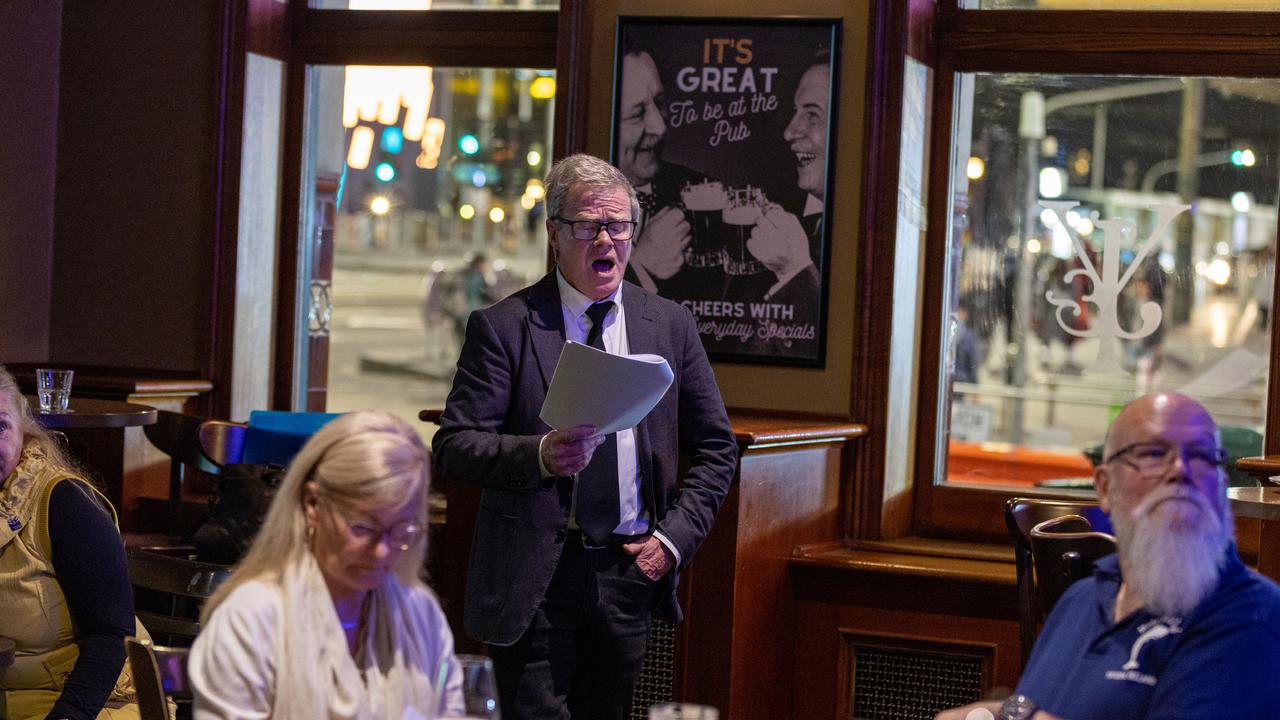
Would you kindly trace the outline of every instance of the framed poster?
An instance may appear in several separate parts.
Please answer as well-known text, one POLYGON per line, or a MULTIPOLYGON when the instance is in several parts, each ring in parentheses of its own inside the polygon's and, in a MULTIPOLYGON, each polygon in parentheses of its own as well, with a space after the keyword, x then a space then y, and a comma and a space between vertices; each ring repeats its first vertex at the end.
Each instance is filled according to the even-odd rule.
POLYGON ((703 343, 712 360, 815 367, 824 366, 830 232, 826 200, 831 194, 840 19, 759 19, 619 17, 615 63, 612 159, 640 194, 642 209, 627 274, 629 280, 688 307, 694 314, 703 343))

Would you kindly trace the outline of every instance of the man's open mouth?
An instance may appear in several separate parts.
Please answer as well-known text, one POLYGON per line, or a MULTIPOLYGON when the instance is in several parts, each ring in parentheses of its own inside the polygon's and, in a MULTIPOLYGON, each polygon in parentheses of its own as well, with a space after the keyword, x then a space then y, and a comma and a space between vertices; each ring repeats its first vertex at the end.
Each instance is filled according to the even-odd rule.
POLYGON ((600 273, 608 273, 614 268, 615 262, 607 257, 602 259, 594 260, 591 266, 594 271, 600 273))
POLYGON ((796 163, 798 167, 804 167, 813 162, 818 157, 815 153, 800 151, 792 151, 796 157, 796 163))

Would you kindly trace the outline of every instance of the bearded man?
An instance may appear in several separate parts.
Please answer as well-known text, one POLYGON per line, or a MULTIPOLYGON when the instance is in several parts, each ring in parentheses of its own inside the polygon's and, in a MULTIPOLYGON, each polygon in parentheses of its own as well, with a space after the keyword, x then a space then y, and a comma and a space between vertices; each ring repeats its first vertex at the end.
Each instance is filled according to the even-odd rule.
POLYGON ((1094 575, 1072 585, 1053 609, 1037 642, 1014 696, 1003 702, 981 703, 941 713, 936 720, 1020 720, 1227 717, 1248 720, 1280 717, 1280 587, 1243 566, 1235 550, 1233 523, 1226 496, 1225 454, 1214 420, 1200 404, 1181 394, 1157 393, 1132 401, 1116 418, 1106 437, 1104 461, 1095 470, 1094 481, 1102 509, 1109 513, 1116 533, 1117 553, 1097 561, 1094 575))

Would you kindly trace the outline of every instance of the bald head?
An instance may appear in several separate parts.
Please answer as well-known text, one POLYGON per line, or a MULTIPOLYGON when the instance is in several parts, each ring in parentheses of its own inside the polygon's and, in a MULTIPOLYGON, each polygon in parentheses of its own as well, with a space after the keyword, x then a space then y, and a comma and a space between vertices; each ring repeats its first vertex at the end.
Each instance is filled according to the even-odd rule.
POLYGON ((1185 395, 1169 392, 1161 392, 1142 396, 1132 401, 1122 409, 1113 422, 1106 436, 1104 457, 1108 458, 1131 443, 1163 440, 1166 433, 1183 434, 1187 432, 1197 435, 1197 439, 1207 434, 1217 443, 1218 433, 1216 424, 1209 413, 1200 403, 1185 395))
POLYGON ((1154 393, 1139 398, 1129 403, 1118 415, 1108 431, 1104 452, 1104 462, 1095 469, 1094 480, 1103 509, 1110 512, 1117 501, 1125 505, 1135 504, 1154 488, 1167 482, 1191 481, 1210 501, 1221 515, 1225 511, 1225 473, 1219 468, 1188 467, 1185 453, 1187 448, 1208 449, 1211 453, 1220 447, 1220 436, 1213 418, 1203 406, 1189 397, 1176 393, 1154 393), (1117 457, 1117 453, 1127 453, 1138 443, 1156 443, 1178 449, 1182 462, 1171 466, 1158 478, 1143 476, 1132 464, 1132 456, 1117 457))

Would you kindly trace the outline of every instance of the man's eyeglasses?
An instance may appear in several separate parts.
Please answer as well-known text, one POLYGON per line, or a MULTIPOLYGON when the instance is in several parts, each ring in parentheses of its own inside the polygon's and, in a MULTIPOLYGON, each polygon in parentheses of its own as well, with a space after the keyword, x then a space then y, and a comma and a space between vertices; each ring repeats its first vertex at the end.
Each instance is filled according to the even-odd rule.
POLYGON ((330 504, 335 513, 347 527, 349 535, 359 542, 372 546, 376 545, 385 537, 390 547, 402 551, 406 550, 423 535, 424 529, 422 523, 415 519, 404 520, 385 528, 368 521, 350 519, 337 507, 330 504))
POLYGON ((1176 458, 1181 457, 1187 470, 1195 474, 1212 472, 1224 466, 1228 458, 1226 450, 1210 445, 1177 446, 1159 442, 1138 442, 1124 447, 1114 453, 1104 461, 1104 465, 1119 459, 1145 476, 1157 475, 1168 471, 1173 465, 1176 458))
POLYGON ((582 241, 594 240, 598 235, 602 228, 615 243, 630 241, 637 225, 637 221, 625 220, 598 221, 588 220, 569 220, 559 217, 553 217, 555 221, 562 225, 569 225, 571 229, 571 234, 574 239, 582 241))

